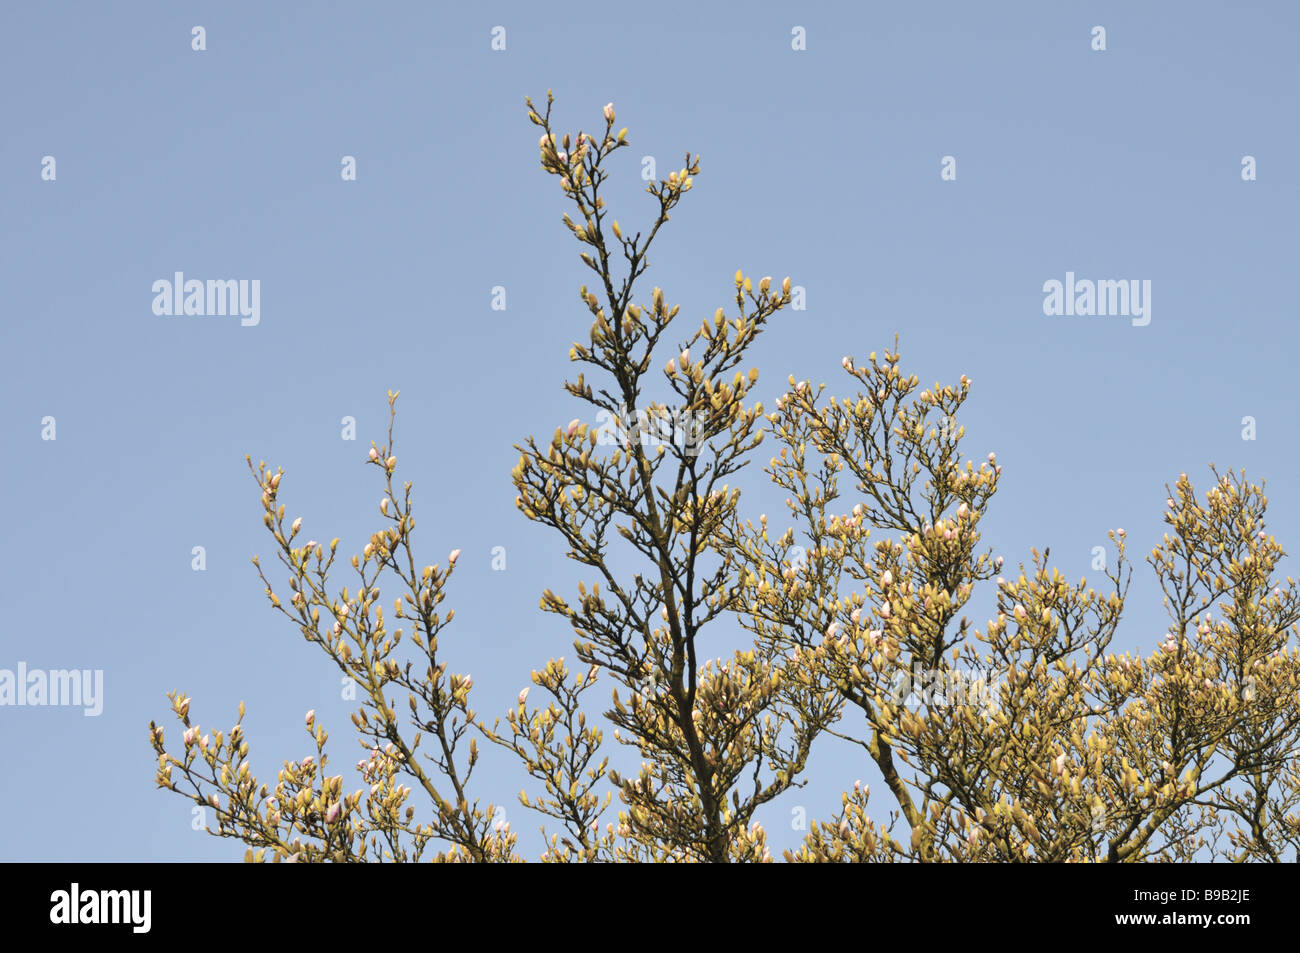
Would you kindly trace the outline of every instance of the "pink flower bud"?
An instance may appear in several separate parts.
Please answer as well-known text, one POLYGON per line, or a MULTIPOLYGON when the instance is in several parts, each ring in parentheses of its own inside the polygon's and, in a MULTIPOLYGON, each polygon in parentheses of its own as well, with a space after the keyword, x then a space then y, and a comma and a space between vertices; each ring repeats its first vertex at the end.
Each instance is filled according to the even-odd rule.
POLYGON ((881 606, 879 611, 882 618, 889 618, 891 614, 891 607, 889 602, 884 602, 881 606))
POLYGON ((451 551, 448 558, 450 565, 454 566, 461 553, 461 549, 458 548, 451 551))
POLYGON ((580 420, 577 418, 572 419, 566 427, 566 436, 572 437, 577 430, 580 424, 580 420))
POLYGON ((215 809, 219 809, 219 799, 217 794, 214 793, 209 796, 209 802, 211 806, 215 809))
POLYGON ((269 479, 269 484, 272 489, 276 489, 280 483, 282 474, 276 473, 269 479))
POLYGON ((195 739, 196 729, 193 726, 184 732, 184 743, 187 747, 193 744, 195 739))
POLYGON ((389 456, 385 462, 385 467, 390 470, 396 467, 397 460, 395 456, 389 456))
POLYGON ((387 497, 386 497, 381 500, 379 505, 382 513, 387 516, 387 510, 389 501, 387 497))
POLYGON ((842 366, 847 370, 852 369, 853 365, 853 360, 848 356, 842 357, 842 366))
POLYGON ((1018 604, 1014 607, 1013 614, 1017 620, 1024 620, 1026 617, 1026 611, 1022 605, 1018 604))
POLYGON ((1115 531, 1119 537, 1123 537, 1126 535, 1126 531, 1122 528, 1120 528, 1115 531))
POLYGON ((311 725, 314 720, 315 714, 314 709, 308 711, 305 716, 305 725, 311 725))
POLYGON ((520 691, 517 697, 517 702, 520 706, 524 705, 528 696, 530 689, 526 687, 520 691))
POLYGON ((995 560, 995 566, 1000 569, 1003 564, 1003 557, 999 556, 995 560))
POLYGON ((604 117, 609 123, 613 123, 615 119, 615 111, 613 103, 611 102, 605 105, 603 112, 604 117))
POLYGON ((1171 498, 1167 498, 1166 503, 1167 507, 1172 509, 1176 505, 1174 500, 1171 498))
POLYGON ((669 359, 665 367, 665 371, 669 376, 673 375, 676 371, 676 367, 674 359, 669 359))
POLYGON ((990 464, 994 464, 996 460, 996 454, 993 452, 989 452, 987 459, 990 464))
POLYGON ((681 365, 684 369, 690 366, 691 361, 689 348, 685 348, 679 356, 681 365))
POLYGON ((376 462, 379 458, 379 454, 376 448, 372 446, 369 452, 369 459, 376 462))
POLYGON ((886 393, 885 388, 879 388, 876 394, 878 400, 882 401, 885 399, 886 393))
POLYGON ((859 621, 861 613, 861 608, 857 609, 854 609, 850 616, 852 622, 856 625, 859 621))
POLYGON ((302 519, 300 516, 293 521, 291 525, 291 531, 294 535, 300 530, 302 519))
POLYGON ((958 519, 964 519, 968 517, 969 513, 969 508, 967 504, 963 502, 959 506, 956 514, 958 519))
POLYGON ((301 760, 301 765, 304 769, 309 768, 314 764, 314 756, 308 755, 301 760))
POLYGON ((893 581, 892 571, 886 570, 882 575, 880 579, 880 584, 882 589, 890 587, 893 581))
POLYGON ((838 634, 841 625, 837 622, 832 622, 827 628, 825 634, 827 639, 834 639, 838 634))
POLYGON ((332 824, 338 821, 341 814, 342 808, 341 802, 336 801, 328 807, 325 817, 326 824, 332 824))

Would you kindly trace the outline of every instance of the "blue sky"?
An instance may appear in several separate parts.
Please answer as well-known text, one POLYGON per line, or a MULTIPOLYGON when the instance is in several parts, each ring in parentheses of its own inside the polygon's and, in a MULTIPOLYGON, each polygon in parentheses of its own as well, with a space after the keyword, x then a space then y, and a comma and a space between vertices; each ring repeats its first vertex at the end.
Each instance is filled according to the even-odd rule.
MULTIPOLYGON (((463 549, 447 603, 458 611, 442 650, 452 670, 473 673, 477 709, 503 713, 534 667, 571 652, 572 632, 536 607, 543 588, 570 593, 578 577, 556 535, 526 521, 513 507, 514 444, 582 412, 559 386, 590 321, 575 294, 588 275, 559 216, 569 208, 539 159, 522 100, 554 91, 559 126, 594 130, 609 100, 633 143, 612 165, 610 202, 625 228, 652 218, 638 159, 654 155, 663 175, 692 150, 703 170, 654 248, 644 290, 659 284, 691 323, 729 301, 732 273, 787 275, 807 292, 807 310, 782 313, 752 353, 765 403, 781 394, 787 374, 838 385, 840 358, 901 343, 905 368, 927 383, 970 375, 966 454, 996 452, 1005 469, 984 538, 1013 565, 1044 545, 1068 579, 1090 574, 1091 551, 1122 525, 1138 561, 1161 538, 1164 486, 1185 469, 1203 489, 1211 461, 1269 481, 1272 529, 1283 543, 1300 538, 1293 392, 1298 141, 1293 115, 1300 10, 1285 3, 764 4, 688 11, 619 3, 562 18, 534 4, 7 4, 1 13, 0 280, 6 305, 0 361, 5 617, 0 626, 0 667, 102 669, 103 714, 53 707, 0 707, 0 859, 233 860, 243 849, 191 829, 190 804, 155 789, 147 722, 172 723, 164 692, 183 687, 204 726, 228 728, 242 698, 255 769, 271 780, 282 760, 309 753, 301 715, 311 707, 331 731, 336 766, 355 760, 336 674, 266 602, 249 556, 272 553, 244 453, 288 471, 279 495, 310 535, 356 552, 375 528, 381 485, 363 457, 387 426, 386 390, 399 388, 398 475, 414 482, 417 545, 431 563, 463 549), (153 282, 175 274, 260 281, 260 320, 153 314, 153 282), (1043 315, 1043 284, 1076 277, 1151 281, 1151 319, 1043 315), (343 156, 356 157, 357 180, 340 179, 343 156), (357 440, 339 439, 344 416, 356 418, 357 440), (190 49, 193 26, 205 27, 207 50, 190 49), (192 547, 205 547, 207 570, 191 570, 192 547), (1106 27, 1106 51, 1091 49, 1093 26, 1106 27), (1242 157, 1255 157, 1257 180, 1242 181, 1242 157), (946 155, 957 159, 956 181, 939 178, 946 155), (491 309, 493 287, 506 288, 507 310, 491 309), (492 571, 495 546, 506 547, 507 569, 492 571), (506 50, 490 47, 496 25, 506 27, 506 50), (794 27, 806 30, 806 50, 790 48, 794 27)), ((774 849, 795 845, 791 808, 827 818, 855 778, 873 779, 860 754, 828 742, 808 781, 762 816, 774 849)), ((1117 649, 1154 650, 1165 622, 1152 571, 1139 561, 1117 649)), ((513 800, 523 778, 506 756, 490 751, 477 778, 482 799, 503 801, 530 857, 538 823, 513 800)), ((773 500, 756 466, 742 486, 755 516, 773 500)))

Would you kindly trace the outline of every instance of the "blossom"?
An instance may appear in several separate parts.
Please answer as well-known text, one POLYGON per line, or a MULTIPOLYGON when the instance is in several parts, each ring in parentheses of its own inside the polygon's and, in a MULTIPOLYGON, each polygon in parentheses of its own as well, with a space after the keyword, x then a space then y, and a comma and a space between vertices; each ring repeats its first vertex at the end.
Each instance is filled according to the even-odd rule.
POLYGON ((613 123, 616 115, 613 103, 609 101, 603 109, 603 114, 608 123, 613 123))

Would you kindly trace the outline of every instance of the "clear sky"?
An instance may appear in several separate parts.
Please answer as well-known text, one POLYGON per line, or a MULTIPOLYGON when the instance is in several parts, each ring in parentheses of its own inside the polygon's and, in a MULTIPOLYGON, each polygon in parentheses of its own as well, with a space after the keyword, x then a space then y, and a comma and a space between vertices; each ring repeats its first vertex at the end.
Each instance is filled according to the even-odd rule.
MULTIPOLYGON (((1069 580, 1091 573, 1092 550, 1123 526, 1139 563, 1117 649, 1155 650, 1166 620, 1145 554, 1161 538, 1164 486, 1186 470, 1203 490, 1211 461, 1269 480, 1272 529, 1283 543, 1300 539, 1300 450, 1295 439, 1297 84, 1300 8, 1290 3, 772 3, 684 7, 606 3, 597 15, 530 4, 4 4, 0 14, 0 220, 2 513, 0 668, 103 670, 103 709, 0 707, 0 859, 234 859, 243 847, 191 830, 190 804, 156 789, 146 724, 156 718, 178 740, 164 691, 184 688, 205 728, 229 728, 242 698, 255 769, 270 781, 283 760, 308 754, 302 714, 312 707, 332 734, 334 764, 349 773, 356 756, 336 671, 268 606, 249 556, 273 552, 244 453, 287 470, 279 496, 309 535, 357 552, 378 525, 381 484, 362 460, 387 425, 386 390, 400 389, 396 452, 415 493, 417 550, 431 563, 463 549, 447 604, 458 611, 441 649, 452 670, 473 673, 477 710, 504 713, 534 667, 572 651, 568 626, 536 608, 541 590, 574 591, 559 536, 527 521, 513 507, 513 444, 583 412, 559 387, 590 321, 575 292, 589 275, 559 217, 569 206, 544 173, 522 99, 554 89, 559 126, 595 130, 609 100, 633 143, 611 164, 614 213, 629 228, 653 216, 638 160, 654 155, 664 176, 688 150, 702 154, 702 173, 658 241, 647 276, 692 324, 730 300, 734 270, 785 277, 806 289, 807 310, 782 313, 753 352, 765 403, 782 393, 787 374, 838 385, 840 357, 901 343, 905 370, 949 383, 968 373, 967 456, 996 451, 1005 473, 984 536, 1013 565, 1045 545, 1069 580), (259 280, 261 319, 155 315, 153 283, 179 271, 192 278, 259 280), (1087 279, 1150 280, 1150 319, 1044 315, 1045 282, 1087 279), (343 417, 356 418, 357 440, 340 439, 343 417), (343 156, 356 157, 356 181, 341 179, 343 156), (956 180, 940 179, 943 156, 956 158, 956 180), (206 29, 206 51, 191 49, 193 26, 206 29), (491 569, 495 546, 506 547, 506 571, 491 569), (1257 180, 1242 180, 1244 156, 1255 157, 1257 180), (193 547, 206 549, 206 571, 192 570, 193 547), (495 286, 506 288, 506 310, 491 309, 495 286), (1096 25, 1106 28, 1106 51, 1092 50, 1096 25)), ((854 779, 875 780, 862 754, 828 741, 806 786, 762 814, 775 853, 797 842, 791 809, 828 818, 854 779)), ((538 854, 535 817, 516 803, 522 772, 494 749, 483 760, 477 794, 504 803, 528 857, 538 854)), ((770 505, 759 467, 742 484, 753 516, 770 505)))

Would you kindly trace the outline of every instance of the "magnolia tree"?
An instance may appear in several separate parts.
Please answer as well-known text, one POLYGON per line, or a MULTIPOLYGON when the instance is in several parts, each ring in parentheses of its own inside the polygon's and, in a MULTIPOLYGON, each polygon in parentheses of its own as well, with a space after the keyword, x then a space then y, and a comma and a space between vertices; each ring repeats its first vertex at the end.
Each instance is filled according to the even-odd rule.
POLYGON ((254 558, 271 605, 360 688, 358 784, 328 770, 327 730, 310 711, 305 723, 315 754, 284 764, 273 784, 253 775, 244 730, 204 731, 181 692, 169 695, 183 737, 169 748, 162 727, 149 725, 159 784, 211 810, 210 834, 244 841, 250 861, 511 861, 520 859, 514 834, 472 781, 483 743, 511 751, 539 786, 518 799, 550 820, 542 861, 771 861, 758 810, 805 781, 814 743, 822 734, 859 747, 884 783, 883 800, 855 781, 833 815, 814 823, 788 861, 996 861, 1295 860, 1300 847, 1299 650, 1289 645, 1300 615, 1294 580, 1274 581, 1283 550, 1264 528, 1266 497, 1240 473, 1220 473, 1202 497, 1183 474, 1166 500, 1169 531, 1147 559, 1164 591, 1169 633, 1149 658, 1110 652, 1131 576, 1122 528, 1110 533, 1119 555, 1102 591, 1066 581, 1042 552, 1013 572, 980 546, 980 524, 998 488, 1001 464, 962 458, 959 414, 971 383, 922 389, 895 349, 843 362, 845 397, 794 379, 771 411, 749 398, 758 376, 745 353, 791 297, 790 283, 735 274, 732 305, 685 327, 661 289, 640 290, 650 248, 699 173, 698 156, 647 189, 659 210, 644 231, 623 230, 600 195, 611 156, 628 143, 608 105, 601 134, 555 132, 550 94, 544 112, 528 101, 528 118, 541 129, 541 162, 574 210, 564 218, 595 278, 578 293, 591 318, 590 338, 568 352, 580 370, 564 386, 585 410, 545 441, 525 440, 512 475, 524 517, 552 528, 591 577, 569 596, 544 591, 540 607, 569 621, 580 671, 554 659, 530 674, 539 694, 526 690, 491 724, 471 707, 472 679, 450 672, 438 649, 455 612, 443 606, 459 552, 428 566, 414 556, 411 483, 395 484, 392 392, 388 438, 368 455, 384 486, 381 526, 351 561, 352 586, 333 584, 339 540, 299 542, 301 519, 286 524, 280 472, 249 462, 289 585, 283 600, 254 558), (763 515, 742 516, 736 477, 767 442, 765 474, 787 494, 781 532, 763 515), (616 744, 633 747, 642 764, 634 776, 613 771, 591 700, 599 698, 616 744), (701 658, 706 628, 713 643, 744 641, 726 658, 701 658), (982 625, 966 613, 978 589, 996 613, 982 625))

